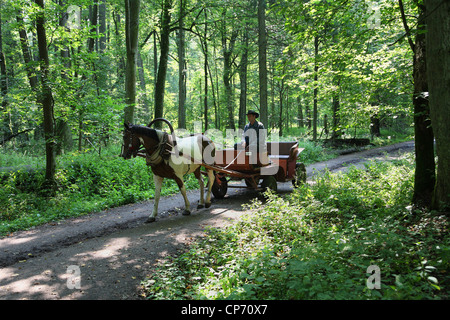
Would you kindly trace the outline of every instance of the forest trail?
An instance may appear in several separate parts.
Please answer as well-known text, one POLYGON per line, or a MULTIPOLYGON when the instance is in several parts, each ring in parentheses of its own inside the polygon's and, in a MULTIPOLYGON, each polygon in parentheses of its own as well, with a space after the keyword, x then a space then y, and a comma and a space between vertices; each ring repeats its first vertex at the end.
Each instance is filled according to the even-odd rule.
MULTIPOLYGON (((144 224, 151 210, 153 201, 129 205, 112 209, 82 217, 45 225, 28 231, 18 232, 10 236, 0 239, 0 300, 20 300, 59 299, 74 300, 85 299, 98 300, 139 299, 139 284, 152 270, 157 262, 183 248, 204 234, 205 227, 222 227, 234 221, 247 212, 241 206, 257 195, 254 191, 243 189, 229 189, 228 195, 222 200, 213 199, 212 208, 196 210, 189 216, 181 216, 181 209, 184 203, 180 194, 173 196, 161 198, 157 223, 144 224)), ((326 168, 332 171, 341 170, 350 164, 360 164, 369 159, 378 158, 382 160, 394 159, 402 152, 414 150, 414 142, 410 141, 338 157, 332 160, 317 163, 307 166, 308 177, 326 168)), ((291 182, 278 184, 279 193, 289 193, 292 189, 291 182)), ((188 191, 188 196, 194 208, 199 196, 198 191, 188 191)))

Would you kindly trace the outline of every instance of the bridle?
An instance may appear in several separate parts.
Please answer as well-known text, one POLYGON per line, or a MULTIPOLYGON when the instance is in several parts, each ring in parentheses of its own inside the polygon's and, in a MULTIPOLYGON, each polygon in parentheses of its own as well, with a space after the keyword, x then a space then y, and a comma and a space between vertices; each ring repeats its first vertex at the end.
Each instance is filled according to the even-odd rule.
MULTIPOLYGON (((140 143, 138 147, 136 149, 133 145, 134 133, 129 129, 125 129, 130 135, 127 152, 127 156, 131 151, 131 156, 136 157, 137 154, 143 149, 145 149, 145 146, 144 146, 140 143)), ((126 145, 122 144, 122 151, 121 153, 124 158, 125 158, 124 150, 126 145)))
POLYGON ((128 128, 124 129, 129 133, 130 137, 129 138, 127 153, 125 156, 124 151, 126 145, 122 144, 122 155, 125 159, 131 152, 131 157, 136 157, 140 151, 145 150, 146 157, 148 165, 154 165, 159 164, 163 160, 165 151, 164 147, 168 142, 168 134, 163 134, 161 141, 147 151, 147 149, 140 139, 138 139, 140 142, 138 147, 136 149, 133 145, 133 141, 135 137, 133 131, 128 128))

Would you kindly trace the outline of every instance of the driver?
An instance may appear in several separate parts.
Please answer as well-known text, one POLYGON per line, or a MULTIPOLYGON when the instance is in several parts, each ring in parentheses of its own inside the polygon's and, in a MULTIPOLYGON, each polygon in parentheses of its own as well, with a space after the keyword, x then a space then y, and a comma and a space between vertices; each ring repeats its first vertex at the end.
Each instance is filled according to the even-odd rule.
POLYGON ((262 165, 267 165, 268 161, 266 141, 266 131, 263 124, 255 119, 259 118, 259 113, 253 110, 250 110, 246 113, 249 123, 245 125, 244 130, 241 146, 247 150, 251 152, 250 155, 251 157, 250 162, 255 164, 258 162, 262 165), (254 159, 254 153, 259 155, 258 160, 254 159))

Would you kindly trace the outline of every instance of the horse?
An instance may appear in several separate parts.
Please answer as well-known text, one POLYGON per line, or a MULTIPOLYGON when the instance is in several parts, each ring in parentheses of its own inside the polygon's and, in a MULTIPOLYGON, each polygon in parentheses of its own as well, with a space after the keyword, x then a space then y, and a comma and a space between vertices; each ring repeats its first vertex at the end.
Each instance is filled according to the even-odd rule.
POLYGON ((177 139, 173 142, 174 137, 163 131, 143 126, 128 124, 124 124, 125 128, 123 137, 124 141, 121 156, 125 159, 129 159, 138 155, 143 156, 140 152, 144 147, 146 162, 152 169, 155 188, 155 193, 153 210, 146 222, 150 223, 155 221, 157 215, 161 189, 164 178, 175 180, 180 190, 185 202, 185 208, 182 214, 187 216, 191 213, 189 201, 186 194, 186 190, 183 177, 188 174, 193 173, 199 182, 200 188, 200 199, 197 209, 211 207, 211 191, 215 176, 212 169, 206 168, 208 179, 208 188, 205 203, 204 194, 204 183, 200 168, 204 164, 214 165, 215 149, 214 142, 202 134, 177 139))

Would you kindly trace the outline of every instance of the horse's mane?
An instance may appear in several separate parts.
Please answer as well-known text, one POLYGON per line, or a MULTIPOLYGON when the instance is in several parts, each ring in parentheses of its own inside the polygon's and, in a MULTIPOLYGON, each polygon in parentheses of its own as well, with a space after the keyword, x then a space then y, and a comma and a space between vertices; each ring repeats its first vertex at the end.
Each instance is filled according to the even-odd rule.
POLYGON ((135 133, 144 135, 155 140, 159 142, 159 138, 156 129, 154 129, 144 126, 137 125, 133 125, 132 128, 132 129, 135 133))

